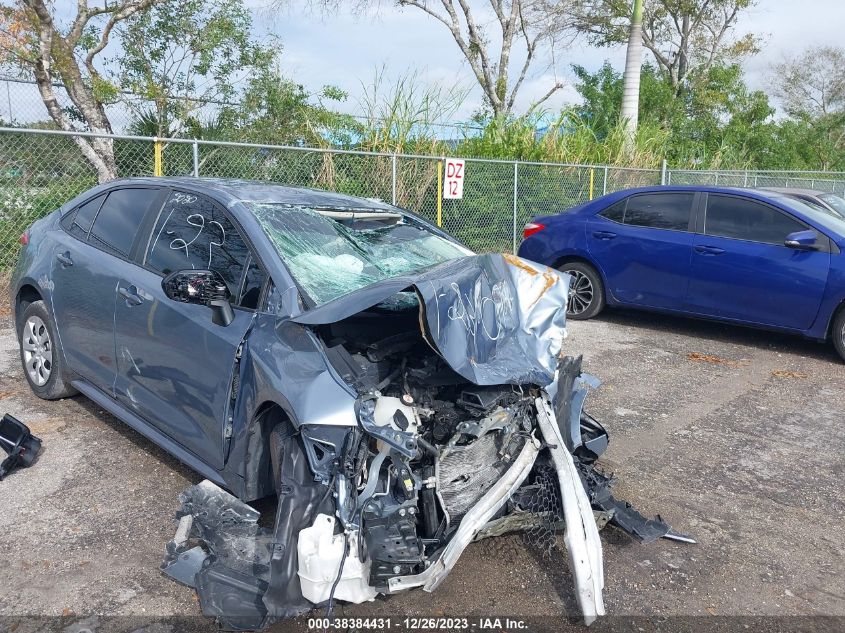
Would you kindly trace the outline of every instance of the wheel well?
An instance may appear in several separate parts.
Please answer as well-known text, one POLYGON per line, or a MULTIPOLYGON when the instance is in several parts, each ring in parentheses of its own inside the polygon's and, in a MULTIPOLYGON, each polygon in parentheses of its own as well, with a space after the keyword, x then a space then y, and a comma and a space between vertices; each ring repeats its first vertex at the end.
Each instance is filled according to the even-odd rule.
POLYGON ((42 300, 42 297, 38 290, 33 286, 25 283, 20 289, 17 294, 15 302, 15 317, 18 321, 23 313, 30 304, 36 301, 42 300))
POLYGON ((278 403, 270 401, 262 404, 257 410, 250 424, 244 468, 244 500, 251 500, 259 499, 275 493, 275 483, 272 470, 272 464, 270 446, 270 432, 279 424, 289 423, 290 419, 286 412, 278 403))
POLYGON ((565 264, 575 262, 583 263, 589 266, 598 271, 598 269, 595 264, 586 258, 580 256, 574 255, 569 255, 558 258, 554 263, 552 267, 558 269, 565 264))
POLYGON ((833 328, 836 321, 839 316, 845 309, 845 300, 842 300, 836 308, 831 314, 827 328, 826 334, 825 336, 826 340, 831 338, 833 334, 833 328))

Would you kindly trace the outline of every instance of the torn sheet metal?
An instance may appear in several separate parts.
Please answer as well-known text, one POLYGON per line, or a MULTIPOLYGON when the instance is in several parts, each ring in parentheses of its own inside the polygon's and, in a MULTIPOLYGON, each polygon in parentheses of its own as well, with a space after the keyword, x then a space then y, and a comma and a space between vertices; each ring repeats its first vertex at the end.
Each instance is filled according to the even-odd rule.
POLYGON ((294 318, 295 322, 312 325, 332 323, 379 304, 402 290, 413 288, 421 298, 421 320, 425 338, 457 373, 477 385, 526 384, 549 385, 554 379, 565 330, 565 324, 569 277, 555 270, 506 254, 486 254, 452 260, 410 276, 393 278, 332 301, 294 318))

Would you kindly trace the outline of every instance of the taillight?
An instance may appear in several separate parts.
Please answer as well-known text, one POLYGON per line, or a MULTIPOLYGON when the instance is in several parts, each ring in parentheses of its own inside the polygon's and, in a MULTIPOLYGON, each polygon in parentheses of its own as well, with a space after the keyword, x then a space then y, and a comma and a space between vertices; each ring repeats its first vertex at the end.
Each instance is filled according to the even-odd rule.
POLYGON ((19 240, 20 244, 24 245, 28 245, 29 243, 29 235, 28 231, 23 232, 19 238, 19 240))
POLYGON ((523 238, 528 238, 528 237, 545 229, 547 227, 543 224, 530 222, 525 225, 523 233, 523 238))

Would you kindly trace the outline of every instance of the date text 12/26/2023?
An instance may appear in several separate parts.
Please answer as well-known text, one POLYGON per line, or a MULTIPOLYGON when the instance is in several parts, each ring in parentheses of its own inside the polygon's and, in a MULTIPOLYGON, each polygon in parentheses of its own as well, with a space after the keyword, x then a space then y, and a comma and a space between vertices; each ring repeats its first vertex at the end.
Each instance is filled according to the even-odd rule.
POLYGON ((502 631, 507 630, 528 630, 528 623, 521 618, 499 617, 415 617, 403 616, 401 617, 345 617, 323 618, 316 617, 308 619, 308 630, 319 630, 336 629, 340 630, 359 629, 367 629, 377 631, 395 630, 399 631, 440 630, 438 631, 477 630, 481 631, 490 630, 502 631))

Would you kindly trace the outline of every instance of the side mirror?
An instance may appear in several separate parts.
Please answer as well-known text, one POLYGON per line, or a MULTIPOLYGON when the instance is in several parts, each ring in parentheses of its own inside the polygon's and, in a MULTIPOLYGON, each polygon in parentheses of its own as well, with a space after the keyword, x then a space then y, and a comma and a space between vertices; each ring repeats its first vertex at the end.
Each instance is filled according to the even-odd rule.
POLYGON ((234 314, 229 301, 230 293, 225 281, 218 272, 209 270, 181 270, 172 272, 162 280, 162 288, 167 297, 175 301, 208 306, 212 308, 212 322, 218 325, 227 326, 234 320, 234 314))
POLYGON ((809 230, 804 230, 791 233, 786 238, 784 244, 786 246, 798 250, 817 250, 818 247, 816 235, 815 231, 809 230))

